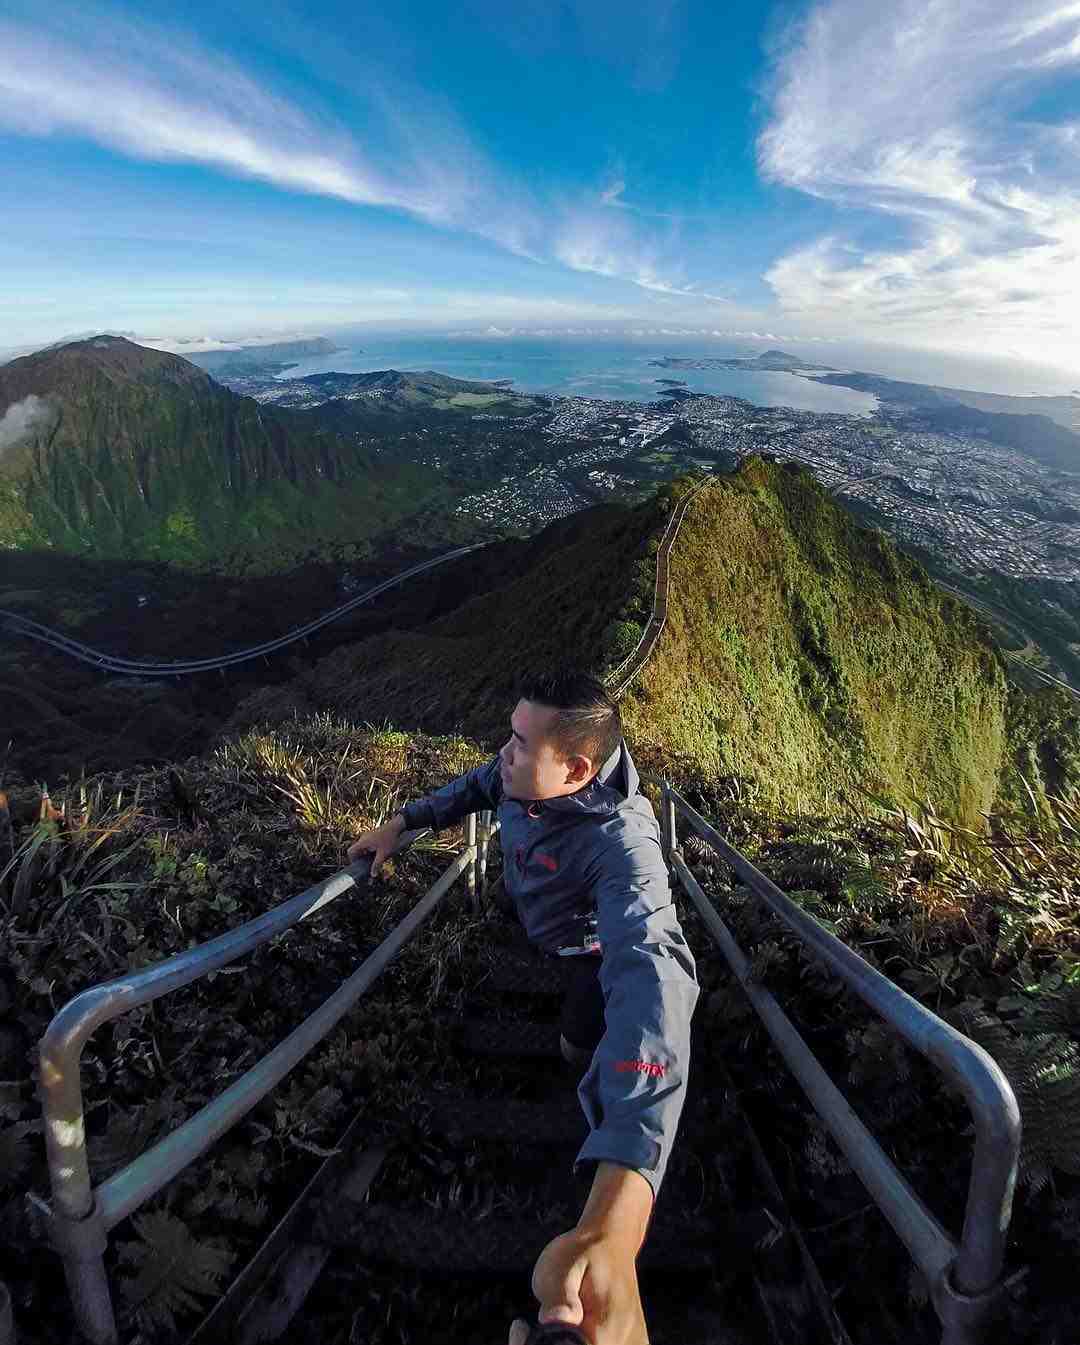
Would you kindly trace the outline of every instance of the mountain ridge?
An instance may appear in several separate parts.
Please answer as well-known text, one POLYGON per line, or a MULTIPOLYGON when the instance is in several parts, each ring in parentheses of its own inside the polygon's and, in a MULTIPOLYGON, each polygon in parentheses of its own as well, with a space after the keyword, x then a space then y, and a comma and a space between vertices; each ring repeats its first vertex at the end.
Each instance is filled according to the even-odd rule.
POLYGON ((177 355, 140 346, 121 337, 101 336, 19 358, 0 368, 0 545, 169 562, 193 568, 261 564, 280 569, 283 558, 331 541, 347 547, 416 508, 438 485, 408 464, 378 464, 365 446, 288 408, 267 407, 219 385, 209 374, 177 355))
MULTIPOLYGON (((729 476, 710 479, 691 505, 673 550, 667 626, 643 674, 622 700, 626 727, 647 769, 663 760, 700 779, 739 779, 744 790, 773 802, 797 793, 807 807, 866 789, 929 792, 951 814, 973 824, 996 797, 1006 766, 1007 680, 987 630, 971 612, 935 586, 922 568, 882 536, 859 527, 805 470, 751 457, 729 476)), ((323 709, 429 732, 459 732, 496 746, 504 735, 508 701, 521 668, 577 660, 602 673, 632 647, 652 612, 655 542, 667 514, 690 484, 685 478, 636 508, 586 510, 538 533, 506 579, 423 627, 342 646, 283 686, 263 689, 240 704, 225 732, 323 709)))

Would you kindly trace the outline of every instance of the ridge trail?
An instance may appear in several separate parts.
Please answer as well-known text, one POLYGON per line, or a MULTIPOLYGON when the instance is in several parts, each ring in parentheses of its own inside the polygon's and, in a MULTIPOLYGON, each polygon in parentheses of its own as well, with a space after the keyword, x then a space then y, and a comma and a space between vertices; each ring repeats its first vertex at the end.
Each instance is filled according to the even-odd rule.
POLYGON ((604 678, 612 694, 616 698, 622 695, 648 662, 666 623, 670 574, 670 554, 689 505, 705 483, 701 481, 686 494, 673 511, 658 547, 653 609, 653 613, 637 644, 627 657, 604 678))
POLYGON ((135 676, 181 676, 220 669, 272 653, 308 636, 411 577, 479 549, 485 543, 478 543, 456 549, 432 560, 426 561, 398 574, 317 618, 272 640, 218 657, 181 661, 135 660, 97 650, 54 629, 13 612, 0 609, 0 630, 47 644, 78 660, 106 671, 135 676))

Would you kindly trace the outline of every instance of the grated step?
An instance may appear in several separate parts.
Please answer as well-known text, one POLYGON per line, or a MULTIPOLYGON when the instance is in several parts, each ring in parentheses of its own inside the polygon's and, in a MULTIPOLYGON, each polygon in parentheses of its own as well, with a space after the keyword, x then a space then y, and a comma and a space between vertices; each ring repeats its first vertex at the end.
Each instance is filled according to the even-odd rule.
POLYGON ((502 959, 476 986, 476 990, 492 990, 505 994, 561 997, 564 992, 563 967, 553 958, 533 958, 516 955, 510 955, 502 959))
POLYGON ((455 1144, 479 1139, 495 1142, 543 1146, 581 1146, 588 1134, 588 1124, 575 1095, 568 1092, 562 1102, 537 1103, 514 1099, 455 1098, 437 1101, 430 1112, 429 1123, 455 1144))
POLYGON ((459 1043, 464 1050, 472 1054, 485 1057, 515 1057, 557 1061, 561 1072, 568 1068, 562 1056, 559 1043, 560 1031, 557 1022, 540 1023, 514 1019, 496 1022, 486 1018, 466 1018, 457 1025, 459 1043))
MULTIPOLYGON (((419 1210, 386 1204, 371 1204, 353 1208, 339 1207, 330 1215, 318 1215, 306 1237, 313 1243, 347 1249, 372 1262, 446 1273, 525 1274, 530 1273, 541 1251, 552 1239, 568 1230, 566 1219, 491 1216, 483 1219, 433 1209, 419 1210)), ((636 1262, 641 1269, 698 1275, 712 1267, 715 1258, 709 1229, 683 1216, 671 1219, 658 1212, 636 1262)))

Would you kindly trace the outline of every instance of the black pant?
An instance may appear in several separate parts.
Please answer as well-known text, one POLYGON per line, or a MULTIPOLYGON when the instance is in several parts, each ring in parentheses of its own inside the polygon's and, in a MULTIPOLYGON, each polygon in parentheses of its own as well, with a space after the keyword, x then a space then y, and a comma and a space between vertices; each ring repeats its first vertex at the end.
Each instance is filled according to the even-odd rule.
POLYGON ((604 997, 599 975, 602 956, 597 954, 583 954, 562 958, 564 991, 560 1025, 562 1034, 570 1044, 584 1050, 592 1050, 598 1045, 605 1032, 604 997))

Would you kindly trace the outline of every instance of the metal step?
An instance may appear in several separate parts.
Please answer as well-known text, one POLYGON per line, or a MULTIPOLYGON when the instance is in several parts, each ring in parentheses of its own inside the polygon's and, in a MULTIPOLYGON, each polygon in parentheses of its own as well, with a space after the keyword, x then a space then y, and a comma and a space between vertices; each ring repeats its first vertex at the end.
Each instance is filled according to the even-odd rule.
POLYGON ((514 1099, 462 1097, 440 1100, 435 1103, 429 1117, 429 1125, 454 1143, 482 1140, 507 1144, 562 1147, 581 1146, 588 1134, 588 1125, 575 1095, 568 1092, 561 1102, 537 1103, 514 1099))
MULTIPOLYGON (((452 1146, 482 1141, 485 1170, 512 1184, 527 1174, 556 1200, 569 1179, 574 1162, 590 1131, 574 1088, 552 1102, 531 1102, 519 1099, 463 1097, 441 1098, 434 1102, 427 1123, 429 1129, 442 1135, 452 1146)), ((694 1198, 699 1190, 701 1161, 686 1142, 677 1142, 670 1156, 665 1184, 660 1197, 665 1206, 679 1203, 687 1178, 694 1198)), ((712 1152, 714 1136, 710 1136, 707 1151, 712 1152)))
POLYGON ((524 1058, 558 1062, 560 1075, 571 1069, 562 1056, 559 1042, 560 1034, 559 1025, 555 1022, 540 1023, 515 1019, 496 1021, 486 1018, 465 1018, 457 1024, 458 1041, 464 1050, 477 1056, 503 1058, 524 1058))
MULTIPOLYGON (((567 1221, 524 1217, 492 1216, 480 1219, 433 1208, 421 1210, 385 1204, 373 1204, 351 1208, 347 1207, 317 1216, 305 1236, 313 1243, 347 1249, 370 1262, 455 1274, 529 1274, 546 1244, 569 1228, 567 1221)), ((715 1254, 711 1229, 684 1216, 666 1217, 658 1211, 637 1261, 638 1268, 698 1276, 713 1266, 715 1254)))
POLYGON ((530 957, 512 953, 502 958, 491 971, 480 979, 475 986, 477 991, 489 990, 512 995, 532 995, 556 998, 563 995, 565 986, 561 962, 551 957, 544 958, 530 957))

